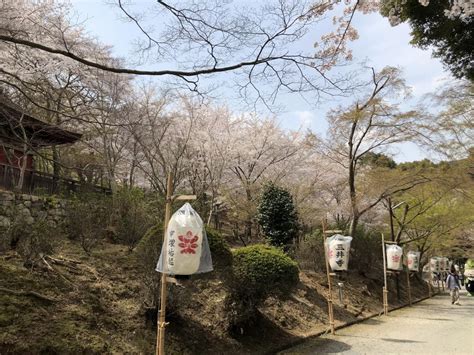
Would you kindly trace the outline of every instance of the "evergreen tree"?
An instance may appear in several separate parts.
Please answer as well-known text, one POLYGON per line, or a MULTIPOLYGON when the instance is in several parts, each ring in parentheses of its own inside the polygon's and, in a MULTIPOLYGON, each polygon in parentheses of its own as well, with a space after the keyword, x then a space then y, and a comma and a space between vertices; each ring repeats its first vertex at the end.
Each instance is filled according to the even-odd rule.
POLYGON ((394 10, 398 14, 399 22, 408 22, 411 28, 411 33, 412 39, 410 43, 422 49, 429 49, 433 50, 433 56, 439 58, 456 78, 464 78, 474 82, 474 68, 472 64, 474 57, 474 15, 463 14, 467 16, 460 16, 461 12, 455 15, 450 15, 449 12, 455 12, 461 10, 458 5, 449 0, 426 1, 414 0, 383 0, 381 3, 381 14, 386 17, 390 17, 394 10))
POLYGON ((260 203, 258 207, 258 212, 257 219, 262 229, 265 236, 271 245, 278 246, 288 245, 297 235, 298 231, 298 215, 293 202, 291 194, 286 190, 272 183, 268 183, 264 187, 260 203))

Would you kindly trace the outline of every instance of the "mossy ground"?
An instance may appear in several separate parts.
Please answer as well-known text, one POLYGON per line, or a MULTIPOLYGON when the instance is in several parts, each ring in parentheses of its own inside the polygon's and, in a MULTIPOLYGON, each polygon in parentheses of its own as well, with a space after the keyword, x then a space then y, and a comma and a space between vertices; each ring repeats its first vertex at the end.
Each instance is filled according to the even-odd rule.
POLYGON ((1 287, 18 291, 33 291, 55 299, 54 303, 27 295, 14 295, 0 291, 0 353, 68 353, 147 352, 147 347, 139 342, 134 342, 137 333, 144 330, 143 322, 139 315, 139 304, 136 300, 136 294, 140 289, 138 282, 134 282, 133 271, 129 266, 131 258, 121 247, 109 245, 106 251, 94 253, 90 256, 85 255, 75 244, 66 242, 60 255, 80 261, 75 270, 55 265, 59 273, 32 270, 25 269, 20 258, 10 254, 8 259, 0 258, 1 287))

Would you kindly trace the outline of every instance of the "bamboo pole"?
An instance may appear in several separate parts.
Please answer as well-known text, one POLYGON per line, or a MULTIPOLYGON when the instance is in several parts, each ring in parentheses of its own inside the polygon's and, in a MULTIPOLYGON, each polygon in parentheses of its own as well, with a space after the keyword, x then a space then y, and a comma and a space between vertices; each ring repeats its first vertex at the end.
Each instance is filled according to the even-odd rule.
MULTIPOLYGON (((166 310, 167 288, 167 278, 166 274, 167 273, 163 272, 161 278, 161 286, 160 305, 159 318, 157 326, 157 332, 156 355, 165 355, 164 348, 165 335, 166 319, 166 310)), ((173 186, 173 177, 172 173, 168 173, 167 182, 166 201, 164 225, 164 234, 162 248, 163 263, 163 267, 164 271, 167 264, 167 260, 165 259, 167 254, 167 231, 168 223, 170 219, 171 215, 172 202, 173 186)))
POLYGON ((325 259, 326 270, 329 290, 329 294, 327 299, 328 305, 328 309, 329 321, 331 333, 333 335, 335 334, 334 317, 333 311, 332 288, 332 282, 330 274, 330 269, 327 252, 326 243, 326 222, 323 218, 322 224, 323 234, 323 244, 325 259))
POLYGON ((383 307, 384 315, 388 315, 388 297, 387 278, 387 274, 386 255, 384 235, 382 232, 381 237, 382 237, 383 265, 384 277, 383 298, 383 307))
POLYGON ((431 298, 433 296, 432 287, 433 280, 432 279, 432 275, 431 262, 431 258, 428 258, 429 272, 429 297, 431 298))
POLYGON ((411 290, 410 275, 410 271, 407 264, 406 272, 407 282, 407 288, 408 294, 409 306, 413 305, 412 304, 411 290))

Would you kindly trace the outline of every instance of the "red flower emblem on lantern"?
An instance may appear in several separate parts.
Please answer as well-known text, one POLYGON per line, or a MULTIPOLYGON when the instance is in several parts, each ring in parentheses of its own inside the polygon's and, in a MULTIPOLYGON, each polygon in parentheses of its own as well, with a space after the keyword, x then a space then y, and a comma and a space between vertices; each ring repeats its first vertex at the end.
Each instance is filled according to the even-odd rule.
POLYGON ((198 241, 198 236, 193 235, 192 231, 188 231, 185 236, 181 235, 177 237, 181 243, 177 244, 181 249, 180 253, 183 254, 196 254, 195 249, 199 246, 195 243, 198 241))

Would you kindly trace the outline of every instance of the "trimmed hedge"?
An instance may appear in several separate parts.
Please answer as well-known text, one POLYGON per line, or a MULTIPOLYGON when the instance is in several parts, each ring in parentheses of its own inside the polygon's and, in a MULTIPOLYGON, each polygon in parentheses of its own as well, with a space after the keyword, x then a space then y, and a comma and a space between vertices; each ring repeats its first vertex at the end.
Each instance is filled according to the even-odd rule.
POLYGON ((246 247, 233 251, 233 272, 235 276, 239 291, 250 296, 263 299, 271 293, 288 293, 295 287, 299 280, 299 270, 296 262, 286 255, 279 249, 265 245, 254 245, 246 247))

